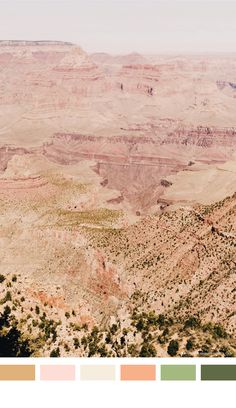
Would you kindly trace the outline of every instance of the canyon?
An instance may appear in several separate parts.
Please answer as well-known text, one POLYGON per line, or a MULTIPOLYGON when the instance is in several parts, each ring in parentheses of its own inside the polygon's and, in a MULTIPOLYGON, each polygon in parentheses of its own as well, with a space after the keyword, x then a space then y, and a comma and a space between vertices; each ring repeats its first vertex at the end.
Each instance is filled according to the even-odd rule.
POLYGON ((1 258, 0 271, 3 281, 0 285, 1 313, 7 305, 11 307, 17 326, 30 341, 34 355, 47 356, 59 350, 60 355, 142 356, 144 346, 161 356, 166 356, 168 343, 178 335, 180 345, 179 355, 187 354, 184 343, 194 337, 196 345, 192 355, 204 352, 219 356, 235 353, 236 310, 235 306, 236 188, 236 60, 234 55, 142 55, 135 53, 122 56, 112 56, 104 53, 88 54, 77 45, 66 42, 46 41, 0 41, 0 252, 1 258), (141 319, 154 335, 149 341, 143 329, 135 327, 141 319), (51 328, 47 339, 44 334, 39 345, 36 339, 48 324, 51 328), (90 344, 96 342, 96 351, 91 354, 90 344), (147 323, 151 313, 156 325, 147 323), (108 335, 113 339, 109 342, 104 341, 108 335), (207 336, 212 339, 206 348, 207 336))

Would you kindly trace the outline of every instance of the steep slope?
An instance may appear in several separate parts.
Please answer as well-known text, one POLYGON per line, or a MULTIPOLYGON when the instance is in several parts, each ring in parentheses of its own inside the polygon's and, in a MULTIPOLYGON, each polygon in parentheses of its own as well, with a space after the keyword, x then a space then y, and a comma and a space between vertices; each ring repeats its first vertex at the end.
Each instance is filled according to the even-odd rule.
MULTIPOLYGON (((130 227, 115 228, 114 215, 109 219, 108 214, 88 213, 82 213, 72 210, 58 214, 54 211, 47 215, 47 222, 45 226, 45 215, 33 221, 31 212, 25 210, 25 217, 31 215, 31 227, 26 230, 11 220, 12 226, 8 222, 2 231, 1 240, 7 251, 1 255, 3 260, 0 277, 1 304, 0 309, 0 339, 5 345, 10 339, 12 326, 17 327, 27 346, 25 353, 38 356, 137 356, 147 357, 158 356, 234 356, 236 351, 235 337, 236 323, 235 296, 236 270, 235 266, 236 236, 236 195, 214 205, 198 207, 191 211, 180 209, 174 212, 149 217, 130 227), (27 258, 27 264, 20 261, 27 258), (4 336, 8 333, 8 341, 4 336)), ((26 355, 16 344, 19 355, 26 355)))
POLYGON ((122 230, 116 230, 102 234, 98 231, 94 232, 94 238, 98 245, 121 270, 125 269, 126 283, 129 287, 130 295, 136 291, 140 291, 140 305, 142 305, 141 299, 146 299, 143 304, 144 311, 148 306, 176 319, 190 314, 196 315, 204 321, 221 322, 227 330, 235 335, 236 325, 235 293, 236 277, 235 261, 236 249, 236 195, 216 204, 205 207, 197 207, 193 210, 183 208, 176 211, 148 217, 132 226, 122 230))

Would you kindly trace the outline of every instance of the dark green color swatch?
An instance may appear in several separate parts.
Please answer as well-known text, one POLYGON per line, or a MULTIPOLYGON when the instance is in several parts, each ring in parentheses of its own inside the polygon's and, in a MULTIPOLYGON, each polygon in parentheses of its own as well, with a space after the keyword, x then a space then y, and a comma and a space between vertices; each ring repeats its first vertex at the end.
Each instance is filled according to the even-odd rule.
POLYGON ((168 381, 192 381, 196 380, 196 366, 194 365, 162 365, 161 368, 161 380, 168 381))
POLYGON ((218 381, 222 380, 223 381, 228 381, 226 380, 232 381, 232 380, 236 381, 236 365, 201 365, 201 380, 212 381, 218 381))

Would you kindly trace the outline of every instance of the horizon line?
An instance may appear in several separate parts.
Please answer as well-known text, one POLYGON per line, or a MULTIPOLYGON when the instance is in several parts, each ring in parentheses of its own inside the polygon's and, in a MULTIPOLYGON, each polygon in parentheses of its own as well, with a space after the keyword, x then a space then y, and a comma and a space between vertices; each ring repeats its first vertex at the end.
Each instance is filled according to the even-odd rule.
POLYGON ((175 50, 157 51, 159 50, 147 51, 148 52, 142 51, 132 50, 128 52, 124 52, 112 53, 107 51, 99 50, 88 51, 82 46, 77 42, 66 41, 60 40, 43 40, 37 39, 33 40, 17 39, 0 39, 0 46, 6 46, 12 43, 12 45, 21 43, 25 45, 54 45, 60 45, 77 46, 83 49, 88 55, 95 54, 106 54, 112 56, 121 56, 133 54, 146 55, 146 56, 150 55, 176 55, 174 56, 181 55, 217 55, 221 54, 228 55, 236 54, 236 50, 229 51, 219 50, 215 51, 211 50, 198 51, 186 50, 178 50, 180 51, 175 50))

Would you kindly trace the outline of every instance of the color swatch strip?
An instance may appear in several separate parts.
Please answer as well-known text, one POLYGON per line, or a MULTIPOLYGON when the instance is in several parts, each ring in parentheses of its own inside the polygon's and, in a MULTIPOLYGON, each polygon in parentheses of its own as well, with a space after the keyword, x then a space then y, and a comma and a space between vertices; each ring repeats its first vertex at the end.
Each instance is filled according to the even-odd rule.
POLYGON ((0 381, 34 381, 35 379, 35 366, 33 365, 0 365, 0 381))
POLYGON ((73 365, 42 365, 40 368, 40 380, 47 381, 74 381, 75 379, 75 366, 73 365))
POLYGON ((80 378, 81 380, 90 381, 110 381, 115 380, 115 373, 116 367, 113 365, 82 365, 80 368, 80 378))
POLYGON ((120 379, 123 381, 155 381, 156 379, 156 366, 154 365, 121 365, 120 370, 120 379))
POLYGON ((196 379, 196 366, 194 365, 162 365, 161 368, 161 380, 164 381, 195 381, 196 379))
MULTIPOLYGON (((77 380, 88 381, 112 381, 116 380, 127 381, 156 381, 157 379, 163 381, 196 381, 196 365, 190 364, 165 364, 161 365, 149 364, 119 364, 115 365, 105 364, 73 364, 39 364, 37 372, 38 374, 36 379, 36 365, 20 364, 0 364, 0 381, 33 381, 37 380, 46 381, 73 381, 77 380), (120 369, 120 376, 116 375, 116 369, 120 369), (155 374, 157 369, 158 376, 155 374)), ((199 364, 199 369, 201 366, 201 381, 236 381, 236 365, 230 364, 199 364)))
POLYGON ((201 380, 204 381, 236 381, 236 365, 201 365, 201 380))

